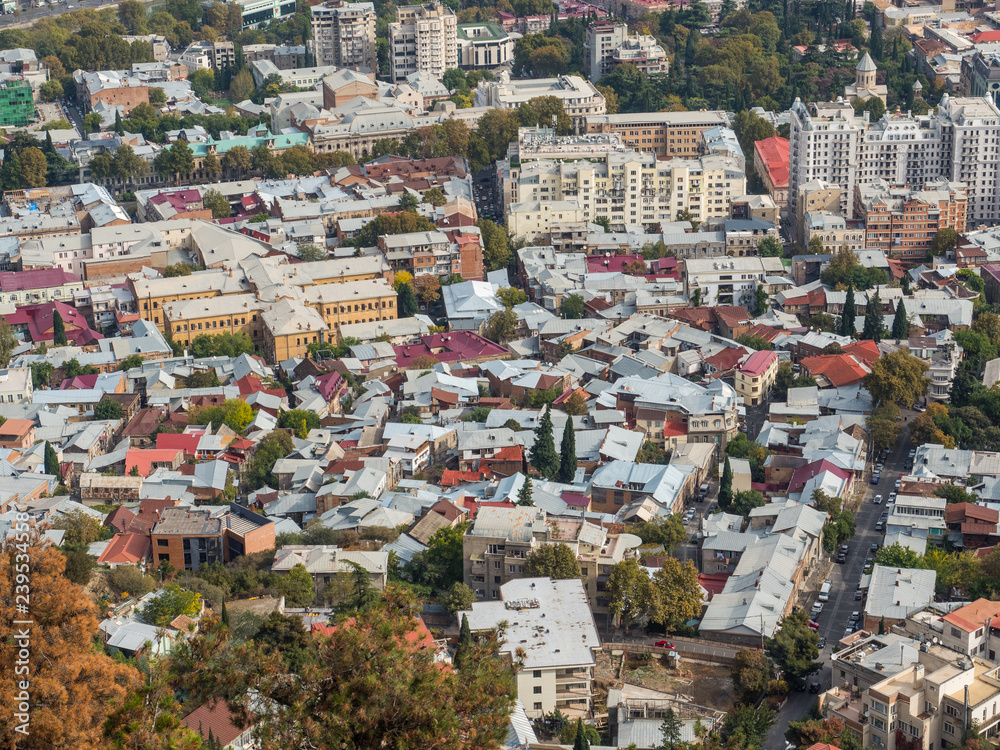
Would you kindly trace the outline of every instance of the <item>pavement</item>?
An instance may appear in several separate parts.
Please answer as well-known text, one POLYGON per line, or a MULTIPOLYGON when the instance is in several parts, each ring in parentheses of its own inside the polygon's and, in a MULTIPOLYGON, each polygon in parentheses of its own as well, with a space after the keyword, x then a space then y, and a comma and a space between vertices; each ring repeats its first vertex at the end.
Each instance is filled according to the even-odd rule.
POLYGON ((115 7, 119 3, 108 0, 73 0, 64 4, 54 6, 48 5, 43 7, 22 9, 19 15, 9 14, 0 16, 0 28, 11 28, 26 27, 43 18, 52 18, 67 12, 82 9, 97 9, 107 7, 115 7))
MULTIPOLYGON (((819 634, 827 638, 827 645, 820 653, 820 660, 824 665, 820 672, 809 677, 810 682, 818 681, 823 692, 831 687, 831 647, 844 636, 852 611, 862 611, 864 602, 854 599, 872 543, 882 544, 883 534, 875 531, 875 525, 887 507, 885 502, 877 506, 872 502, 875 495, 880 494, 887 499, 900 475, 906 473, 904 466, 910 449, 908 423, 916 413, 904 410, 901 414, 909 419, 902 426, 899 443, 889 454, 879 485, 871 485, 867 474, 864 494, 860 506, 855 513, 856 536, 848 542, 850 549, 845 564, 836 564, 827 559, 817 566, 818 570, 810 580, 814 593, 800 599, 800 606, 811 607, 822 581, 828 577, 833 583, 830 598, 817 620, 820 624, 819 634)), ((765 747, 769 750, 785 748, 785 734, 791 721, 799 721, 817 705, 817 696, 806 692, 791 692, 769 733, 765 747)))

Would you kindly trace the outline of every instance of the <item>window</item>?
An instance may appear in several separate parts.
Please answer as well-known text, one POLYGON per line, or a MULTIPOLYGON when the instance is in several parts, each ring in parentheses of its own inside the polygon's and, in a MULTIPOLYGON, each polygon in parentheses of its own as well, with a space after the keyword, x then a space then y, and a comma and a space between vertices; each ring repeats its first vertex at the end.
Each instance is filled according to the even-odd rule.
POLYGON ((542 687, 540 686, 534 686, 533 689, 533 694, 538 695, 542 693, 542 687))
POLYGON ((169 546, 169 540, 165 539, 158 539, 157 542, 157 546, 160 547, 165 547, 169 546))

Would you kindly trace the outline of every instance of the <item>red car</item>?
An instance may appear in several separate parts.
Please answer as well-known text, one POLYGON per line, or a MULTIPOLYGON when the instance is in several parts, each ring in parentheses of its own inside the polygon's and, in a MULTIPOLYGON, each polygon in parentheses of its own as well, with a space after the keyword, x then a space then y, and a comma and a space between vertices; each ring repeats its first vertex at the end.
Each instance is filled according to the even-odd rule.
POLYGON ((654 643, 655 647, 665 648, 675 650, 675 645, 672 643, 665 640, 661 640, 654 643))
POLYGON ((814 630, 818 630, 820 626, 818 622, 810 620, 808 624, 808 627, 814 630))

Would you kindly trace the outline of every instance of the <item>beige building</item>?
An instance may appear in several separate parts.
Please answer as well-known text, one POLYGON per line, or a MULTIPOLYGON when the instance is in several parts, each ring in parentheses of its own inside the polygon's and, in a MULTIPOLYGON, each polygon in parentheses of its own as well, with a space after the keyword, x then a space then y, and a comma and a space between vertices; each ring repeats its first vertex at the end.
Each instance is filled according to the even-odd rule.
POLYGON ((336 66, 346 68, 366 68, 374 72, 378 71, 375 22, 376 16, 373 2, 345 2, 341 0, 332 0, 311 8, 313 40, 316 66, 336 66))
POLYGON ((565 75, 556 78, 512 80, 507 72, 502 71, 497 81, 481 81, 475 92, 475 107, 515 109, 535 98, 552 96, 560 100, 566 113, 571 119, 576 132, 585 132, 587 118, 594 115, 603 115, 606 111, 606 100, 591 82, 579 76, 565 75))
POLYGON ((389 24, 390 77, 393 82, 403 82, 409 74, 423 72, 440 79, 446 70, 458 68, 457 18, 452 10, 435 0, 422 5, 403 6, 397 9, 397 22, 389 24))
POLYGON ((369 583, 375 589, 382 590, 386 586, 389 561, 389 553, 377 551, 350 551, 341 549, 334 545, 286 545, 277 552, 271 569, 273 573, 286 574, 298 565, 302 565, 314 580, 317 600, 322 601, 325 597, 327 586, 339 580, 350 579, 357 564, 368 573, 369 583))
POLYGON ((655 154, 661 158, 690 158, 704 154, 703 131, 715 127, 730 127, 729 117, 724 111, 709 110, 694 112, 669 112, 614 114, 597 114, 586 118, 585 133, 617 133, 626 145, 636 150, 655 154))
POLYGON ((779 361, 777 353, 773 351, 758 351, 751 355, 740 365, 735 370, 735 387, 738 394, 742 397, 744 405, 751 406, 766 403, 769 391, 773 387, 778 367, 779 361))

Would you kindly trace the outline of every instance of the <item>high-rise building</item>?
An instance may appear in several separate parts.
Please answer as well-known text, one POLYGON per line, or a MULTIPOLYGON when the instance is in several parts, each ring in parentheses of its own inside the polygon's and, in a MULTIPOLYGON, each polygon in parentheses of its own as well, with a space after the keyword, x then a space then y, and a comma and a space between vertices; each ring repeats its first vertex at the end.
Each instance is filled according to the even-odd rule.
POLYGON ((865 247, 882 249, 886 255, 898 258, 920 260, 930 254, 932 239, 939 229, 950 228, 962 233, 966 226, 967 201, 965 185, 943 181, 926 183, 923 190, 913 190, 906 188, 894 188, 881 181, 867 185, 860 185, 856 188, 855 209, 857 216, 865 221, 866 237, 865 247))
POLYGON ((668 60, 663 47, 651 36, 638 33, 629 35, 627 23, 603 21, 591 24, 587 28, 584 50, 584 58, 585 72, 591 81, 597 81, 609 73, 619 64, 626 62, 633 64, 642 72, 653 74, 668 72, 668 60))
POLYGON ((400 7, 397 12, 397 22, 389 24, 390 58, 390 75, 394 82, 404 81, 409 74, 421 71, 440 79, 446 70, 458 68, 457 18, 452 10, 435 1, 426 4, 400 7))
POLYGON ((889 185, 922 189, 927 183, 942 180, 965 183, 967 190, 967 225, 998 223, 1000 219, 998 164, 1000 157, 1000 110, 992 100, 981 97, 951 97, 945 93, 936 109, 925 115, 889 114, 872 124, 866 111, 860 118, 846 102, 817 103, 807 106, 797 99, 791 109, 789 172, 789 193, 790 213, 798 214, 799 187, 812 180, 820 180, 840 189, 842 216, 855 219, 855 187, 882 181, 889 185))
POLYGON ((349 68, 367 68, 377 73, 378 69, 375 28, 376 16, 373 2, 345 2, 341 0, 332 0, 311 8, 315 62, 317 66, 335 66, 349 68))

